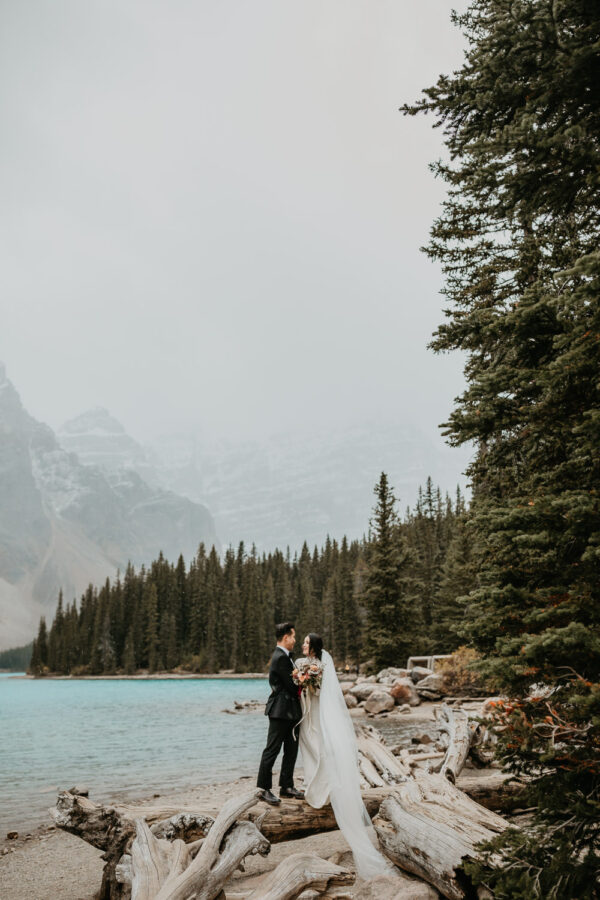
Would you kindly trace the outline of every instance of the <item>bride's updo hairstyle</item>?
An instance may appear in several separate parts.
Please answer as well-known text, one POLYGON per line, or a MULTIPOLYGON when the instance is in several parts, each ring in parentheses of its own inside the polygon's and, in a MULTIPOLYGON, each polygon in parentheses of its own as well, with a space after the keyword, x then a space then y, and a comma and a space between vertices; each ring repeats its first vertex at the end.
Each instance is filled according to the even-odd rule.
POLYGON ((315 657, 321 660, 323 648, 323 641, 320 635, 313 633, 309 633, 308 637, 309 641, 309 653, 313 653, 315 657))

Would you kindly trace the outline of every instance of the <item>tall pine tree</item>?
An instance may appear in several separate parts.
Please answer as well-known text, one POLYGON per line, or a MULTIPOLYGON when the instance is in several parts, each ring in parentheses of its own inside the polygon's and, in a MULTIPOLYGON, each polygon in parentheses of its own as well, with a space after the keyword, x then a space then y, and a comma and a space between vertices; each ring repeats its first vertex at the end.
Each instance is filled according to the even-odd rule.
POLYGON ((600 4, 586 0, 477 0, 456 21, 466 35, 468 50, 463 67, 427 90, 424 99, 406 112, 432 112, 443 129, 450 160, 434 166, 449 188, 442 215, 434 225, 428 253, 442 263, 450 306, 433 344, 438 351, 458 349, 467 354, 467 389, 452 413, 446 430, 454 444, 473 440, 479 450, 470 472, 473 484, 472 522, 479 584, 466 611, 472 643, 488 656, 487 672, 512 701, 500 710, 499 753, 511 771, 529 774, 529 804, 537 809, 531 825, 496 840, 506 863, 474 872, 502 898, 585 898, 597 896, 600 771, 600 183, 600 4))
POLYGON ((395 507, 396 500, 386 474, 382 473, 374 492, 377 498, 371 522, 372 541, 368 558, 368 572, 365 594, 367 610, 367 651, 376 668, 404 665, 413 647, 416 606, 409 570, 411 562, 410 552, 402 536, 395 507))

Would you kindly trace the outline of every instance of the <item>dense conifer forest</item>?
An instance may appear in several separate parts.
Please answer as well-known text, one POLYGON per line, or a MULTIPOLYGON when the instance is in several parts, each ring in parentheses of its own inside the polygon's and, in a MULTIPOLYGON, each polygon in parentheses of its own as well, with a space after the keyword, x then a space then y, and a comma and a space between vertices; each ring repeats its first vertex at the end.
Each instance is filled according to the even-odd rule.
POLYGON ((146 569, 127 568, 123 576, 97 587, 91 584, 78 603, 59 596, 56 614, 49 630, 42 618, 29 665, 32 673, 106 674, 172 670, 181 667, 190 672, 264 672, 273 648, 275 623, 291 618, 300 636, 312 630, 322 634, 337 663, 355 665, 372 659, 376 665, 403 660, 410 653, 446 651, 456 648, 460 639, 450 628, 462 618, 462 606, 457 600, 456 584, 468 590, 473 578, 469 541, 465 539, 466 507, 459 490, 454 498, 442 495, 429 478, 413 510, 407 510, 404 520, 399 522, 396 501, 384 474, 377 487, 372 535, 359 541, 327 539, 322 548, 305 546, 293 557, 281 551, 259 555, 254 548, 228 548, 223 555, 202 545, 188 566, 181 556, 174 564, 161 555, 146 569), (380 530, 384 529, 392 556, 391 565, 382 549, 380 530), (387 608, 379 598, 387 583, 387 608), (387 620, 379 620, 387 609, 387 620))
POLYGON ((0 670, 15 671, 25 671, 29 667, 32 653, 32 643, 19 647, 13 648, 0 652, 0 670))
POLYGON ((473 865, 471 874, 492 889, 495 897, 581 900, 599 896, 600 846, 600 34, 600 4, 586 0, 474 0, 464 14, 453 17, 467 39, 463 66, 425 90, 421 100, 403 110, 410 115, 429 114, 445 136, 446 158, 432 167, 447 186, 445 203, 432 228, 427 253, 442 265, 448 308, 432 344, 435 351, 462 351, 466 356, 467 389, 456 402, 445 429, 451 443, 474 442, 478 450, 470 469, 472 496, 469 519, 477 581, 465 608, 464 636, 485 658, 483 666, 490 688, 502 694, 497 706, 498 755, 510 772, 527 777, 532 820, 520 831, 509 830, 497 838, 488 866, 473 865))

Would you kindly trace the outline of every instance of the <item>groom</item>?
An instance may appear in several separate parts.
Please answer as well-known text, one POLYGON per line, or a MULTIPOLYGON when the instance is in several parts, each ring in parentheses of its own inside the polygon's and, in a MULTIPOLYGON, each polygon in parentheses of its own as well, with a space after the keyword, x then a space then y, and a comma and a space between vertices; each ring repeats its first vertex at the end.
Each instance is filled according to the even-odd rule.
POLYGON ((256 786, 262 790, 261 799, 272 805, 279 805, 282 801, 272 793, 272 768, 282 746, 284 750, 280 776, 280 796, 304 800, 304 793, 295 789, 293 785, 293 774, 298 751, 298 741, 292 731, 302 717, 301 705, 298 694, 298 688, 292 677, 294 666, 291 654, 295 644, 295 628, 293 623, 285 622, 276 626, 277 646, 270 661, 269 680, 272 692, 267 701, 265 713, 269 718, 269 727, 267 743, 262 755, 256 786))

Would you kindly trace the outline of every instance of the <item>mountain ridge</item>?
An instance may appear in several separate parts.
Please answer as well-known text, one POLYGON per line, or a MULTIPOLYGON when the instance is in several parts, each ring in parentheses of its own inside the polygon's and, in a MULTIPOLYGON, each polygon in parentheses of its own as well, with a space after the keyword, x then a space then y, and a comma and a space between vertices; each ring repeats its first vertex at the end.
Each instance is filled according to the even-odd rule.
POLYGON ((109 472, 97 465, 83 465, 76 454, 63 448, 50 427, 34 419, 23 406, 14 385, 7 379, 5 367, 0 363, 0 645, 0 650, 31 639, 41 614, 52 616, 60 587, 67 602, 80 595, 90 582, 97 584, 114 575, 130 561, 135 565, 148 564, 162 551, 167 558, 177 558, 181 552, 189 562, 200 543, 218 543, 214 523, 206 507, 163 488, 148 484, 135 470, 115 467, 109 472))

